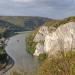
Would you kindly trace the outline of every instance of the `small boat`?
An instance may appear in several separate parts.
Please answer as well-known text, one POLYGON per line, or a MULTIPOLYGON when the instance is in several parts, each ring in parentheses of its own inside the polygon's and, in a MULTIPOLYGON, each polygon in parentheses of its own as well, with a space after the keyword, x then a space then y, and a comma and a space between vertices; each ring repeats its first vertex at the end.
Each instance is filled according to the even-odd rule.
POLYGON ((16 41, 19 42, 19 40, 16 41))

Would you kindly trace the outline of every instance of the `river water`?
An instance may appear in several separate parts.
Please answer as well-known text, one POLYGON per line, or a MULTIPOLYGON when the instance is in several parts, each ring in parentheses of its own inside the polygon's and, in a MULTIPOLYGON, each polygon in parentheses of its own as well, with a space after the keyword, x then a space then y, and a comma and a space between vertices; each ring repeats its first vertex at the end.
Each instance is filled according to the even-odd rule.
MULTIPOLYGON (((7 50, 5 51, 9 54, 8 55, 12 57, 15 63, 13 68, 8 71, 7 74, 5 75, 8 75, 8 72, 10 73, 10 70, 11 72, 14 68, 24 70, 27 72, 31 72, 35 71, 36 68, 37 70, 38 65, 38 61, 36 57, 31 56, 30 54, 26 52, 26 42, 25 42, 27 35, 28 37, 29 32, 25 32, 21 33, 10 38, 7 45, 5 49, 7 50)), ((11 74, 9 74, 9 75, 10 75, 11 74)))

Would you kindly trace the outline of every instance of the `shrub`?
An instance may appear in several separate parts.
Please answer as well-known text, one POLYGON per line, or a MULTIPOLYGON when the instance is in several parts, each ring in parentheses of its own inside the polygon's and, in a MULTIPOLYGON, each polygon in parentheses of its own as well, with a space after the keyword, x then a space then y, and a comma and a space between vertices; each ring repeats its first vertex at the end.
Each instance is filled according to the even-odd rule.
POLYGON ((9 75, 27 75, 27 72, 26 72, 22 71, 24 72, 20 71, 14 71, 9 75))
POLYGON ((45 53, 41 54, 40 54, 38 58, 40 60, 38 61, 43 61, 49 56, 45 53))
POLYGON ((63 53, 58 54, 61 56, 47 58, 40 67, 37 72, 36 75, 75 75, 75 52, 74 51, 70 51, 68 52, 61 54, 63 53))

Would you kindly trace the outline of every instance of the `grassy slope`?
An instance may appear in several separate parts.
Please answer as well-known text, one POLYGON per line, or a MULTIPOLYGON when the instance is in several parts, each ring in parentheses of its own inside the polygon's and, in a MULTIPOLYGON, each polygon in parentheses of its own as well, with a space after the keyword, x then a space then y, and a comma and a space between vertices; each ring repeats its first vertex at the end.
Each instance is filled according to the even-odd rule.
MULTIPOLYGON (((23 21, 28 21, 30 19, 35 19, 44 18, 42 17, 38 17, 26 16, 0 16, 0 20, 9 21, 7 22, 14 23, 16 25, 21 25, 25 22, 23 21)), ((47 17, 46 19, 48 19, 47 17)))
POLYGON ((11 30, 21 30, 25 28, 23 28, 15 25, 15 24, 2 20, 0 20, 0 29, 3 28, 11 30))
POLYGON ((69 52, 61 54, 63 53, 59 53, 57 57, 52 57, 48 58, 42 63, 40 67, 37 71, 36 75, 75 75, 75 52, 71 51, 69 52))
POLYGON ((44 25, 48 26, 48 27, 52 26, 50 27, 55 27, 56 28, 63 24, 70 22, 75 22, 75 16, 71 16, 71 17, 66 18, 62 20, 57 20, 47 21, 44 25))

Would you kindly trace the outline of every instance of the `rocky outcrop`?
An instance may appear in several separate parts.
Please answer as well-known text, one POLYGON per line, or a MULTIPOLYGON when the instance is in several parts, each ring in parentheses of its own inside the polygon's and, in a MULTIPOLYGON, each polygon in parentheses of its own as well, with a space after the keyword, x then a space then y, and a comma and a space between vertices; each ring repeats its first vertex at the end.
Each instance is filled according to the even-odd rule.
POLYGON ((36 48, 34 55, 36 56, 40 56, 38 55, 44 53, 44 45, 40 43, 37 43, 36 48))
POLYGON ((36 42, 44 41, 45 39, 45 37, 48 33, 49 35, 48 27, 46 26, 41 26, 40 28, 33 41, 36 42))
POLYGON ((38 56, 40 55, 38 54, 44 53, 44 43, 46 35, 50 34, 49 33, 48 28, 47 26, 41 26, 33 41, 36 42, 37 42, 36 47, 36 49, 33 55, 38 56))
POLYGON ((70 22, 65 24, 64 24, 58 27, 55 31, 51 32, 50 33, 50 28, 46 27, 47 26, 42 26, 39 30, 34 39, 34 41, 35 43, 36 41, 38 46, 38 42, 39 44, 40 42, 39 46, 36 47, 36 49, 34 55, 38 56, 39 54, 44 53, 46 53, 50 55, 53 55, 59 51, 64 50, 65 51, 72 50, 70 49, 75 48, 75 22, 70 22), (43 45, 42 43, 43 41, 43 45), (41 51, 42 48, 42 52, 41 51))

